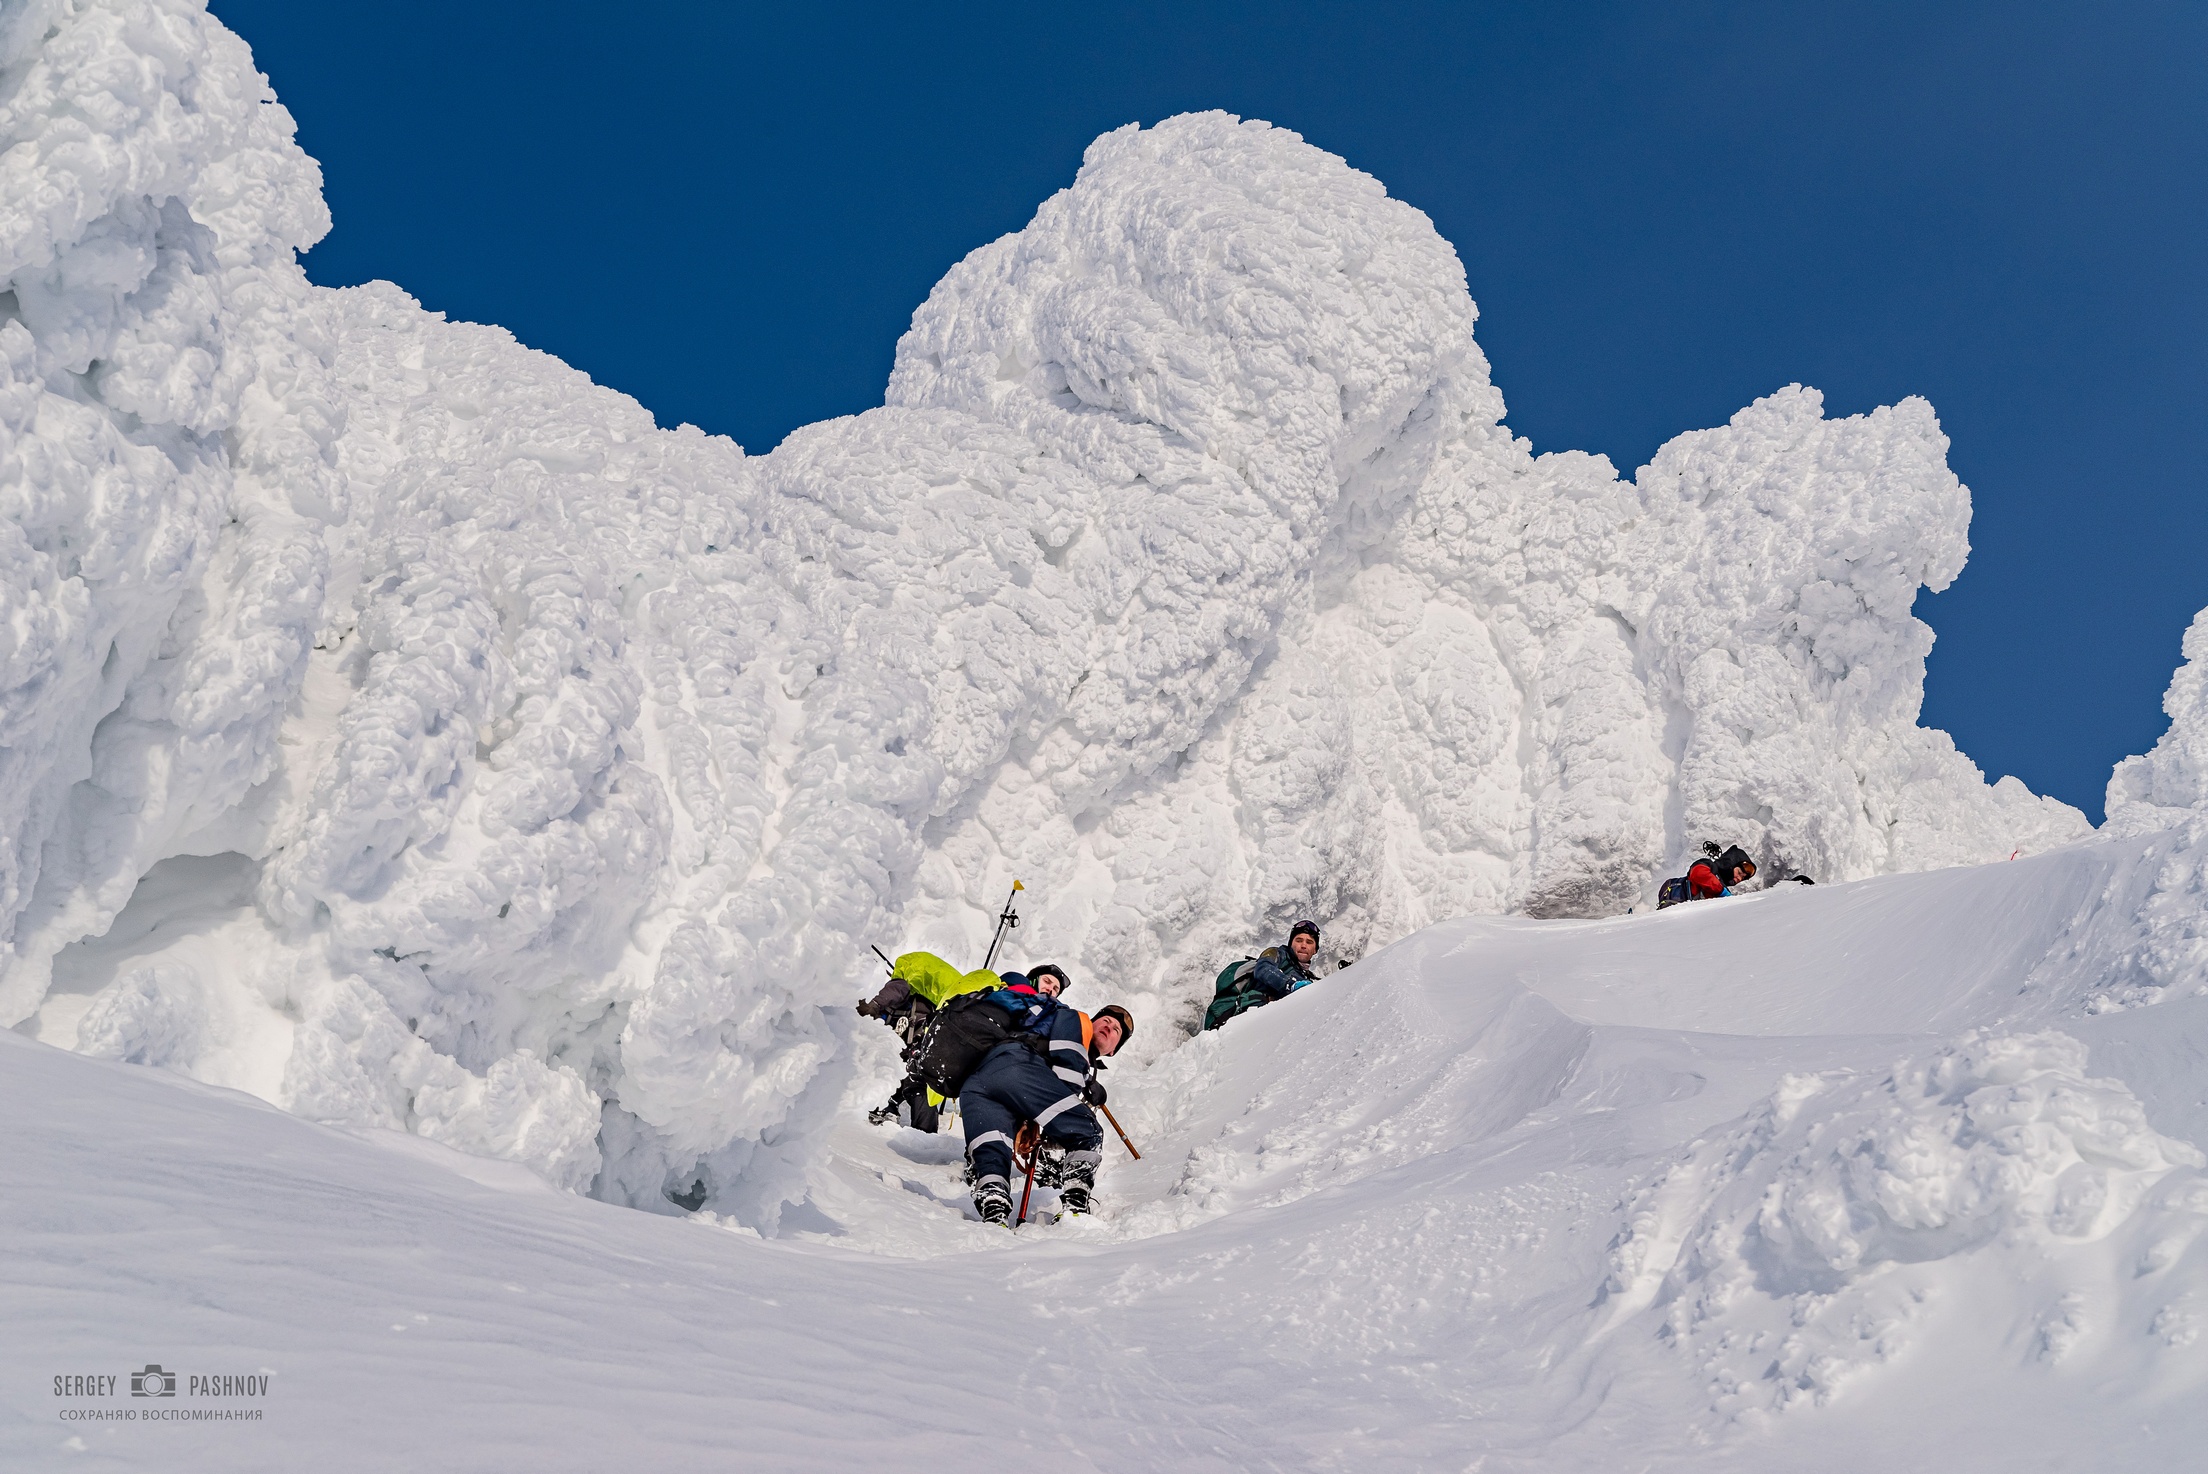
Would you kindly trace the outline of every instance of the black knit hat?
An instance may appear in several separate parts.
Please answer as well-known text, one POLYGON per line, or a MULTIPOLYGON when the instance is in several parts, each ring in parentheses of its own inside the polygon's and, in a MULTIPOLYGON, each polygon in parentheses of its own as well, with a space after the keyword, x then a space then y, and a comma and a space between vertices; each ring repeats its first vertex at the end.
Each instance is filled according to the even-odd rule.
POLYGON ((1297 935, 1308 934, 1316 943, 1322 939, 1319 926, 1313 921, 1307 919, 1298 921, 1291 930, 1288 938, 1292 941, 1297 935))
POLYGON ((1130 1013, 1121 1005, 1114 1003, 1099 1009, 1091 1019, 1110 1017, 1120 1024, 1121 1034, 1120 1047, 1124 1047, 1131 1038, 1134 1031, 1134 1022, 1130 1013))

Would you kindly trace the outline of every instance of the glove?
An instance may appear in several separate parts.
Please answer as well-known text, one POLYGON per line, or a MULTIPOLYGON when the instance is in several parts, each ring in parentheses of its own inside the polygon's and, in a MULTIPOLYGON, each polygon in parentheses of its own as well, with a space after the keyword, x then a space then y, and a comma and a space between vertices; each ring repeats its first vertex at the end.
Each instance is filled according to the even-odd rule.
POLYGON ((1107 1098, 1105 1087, 1098 1080, 1091 1078, 1084 1087, 1083 1094, 1084 1100, 1091 1105, 1100 1106, 1105 1105, 1107 1098))
POLYGON ((861 1000, 855 1006, 855 1011, 862 1016, 875 1016, 870 1000, 861 1000))

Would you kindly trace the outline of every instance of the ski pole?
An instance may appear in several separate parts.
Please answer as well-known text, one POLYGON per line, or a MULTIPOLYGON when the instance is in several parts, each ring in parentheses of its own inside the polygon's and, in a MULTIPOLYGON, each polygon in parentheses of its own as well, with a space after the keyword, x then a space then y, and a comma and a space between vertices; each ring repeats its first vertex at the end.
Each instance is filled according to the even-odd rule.
POLYGON ((1019 919, 1013 907, 1017 894, 1025 888, 1023 883, 1016 878, 1011 892, 1008 896, 1006 905, 998 920, 998 927, 983 964, 983 970, 989 970, 993 963, 994 954, 1007 928, 1018 926, 1019 919))
POLYGON ((1099 1103, 1098 1108, 1104 1115, 1129 1151, 1133 1160, 1140 1160, 1142 1155, 1134 1146, 1107 1106, 1099 1103))
POLYGON ((895 964, 878 947, 870 944, 870 948, 878 958, 882 960, 889 969, 891 977, 895 977, 895 964))

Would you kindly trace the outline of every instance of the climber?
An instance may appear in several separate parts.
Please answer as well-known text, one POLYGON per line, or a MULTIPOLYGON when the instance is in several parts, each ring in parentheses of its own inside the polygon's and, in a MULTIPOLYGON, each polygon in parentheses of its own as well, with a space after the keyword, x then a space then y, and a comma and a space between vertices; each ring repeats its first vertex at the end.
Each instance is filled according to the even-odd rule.
POLYGON ((1205 1014, 1204 1030, 1215 1029, 1241 1013, 1277 1000, 1318 979, 1310 966, 1320 946, 1320 929, 1314 921, 1297 921, 1285 946, 1269 948, 1255 958, 1244 958, 1224 969, 1215 982, 1215 996, 1205 1014))
POLYGON ((1715 843, 1707 843, 1704 847, 1709 856, 1693 864, 1685 876, 1668 879, 1659 890, 1658 909, 1691 900, 1708 899, 1728 895, 1756 874, 1757 866, 1738 845, 1727 847, 1719 854, 1715 843))
POLYGON ((1011 972, 999 975, 1002 988, 1030 999, 1037 997, 1054 1000, 1060 997, 1069 983, 1064 969, 1053 963, 1031 964, 1025 973, 1011 972))
POLYGON ((933 1134, 937 1125, 937 1105, 922 1082, 908 1069, 915 1062, 935 1012, 951 997, 1001 986, 1004 980, 996 974, 979 970, 963 974, 942 958, 924 951, 901 954, 892 965, 892 977, 872 999, 860 1001, 855 1007, 860 1016, 879 1018, 897 1033, 908 1072, 888 1101, 868 1114, 869 1123, 880 1125, 896 1117, 900 1107, 909 1105, 913 1127, 933 1134))
POLYGON ((1032 1121, 1040 1128, 1043 1157, 1038 1163, 1037 1183, 1058 1189, 1061 1210, 1080 1215, 1092 1210, 1096 1170, 1101 1160, 1102 1132, 1089 1105, 1104 1103, 1105 1091, 1095 1075, 1132 1034, 1134 1020, 1124 1007, 1112 1003, 1092 1017, 1050 1000, 1047 1035, 1028 1033, 995 1046, 968 1078, 958 1094, 974 1182, 974 1205, 983 1222, 1008 1223, 1012 1215, 1011 1176, 1014 1137, 1022 1123, 1032 1121))

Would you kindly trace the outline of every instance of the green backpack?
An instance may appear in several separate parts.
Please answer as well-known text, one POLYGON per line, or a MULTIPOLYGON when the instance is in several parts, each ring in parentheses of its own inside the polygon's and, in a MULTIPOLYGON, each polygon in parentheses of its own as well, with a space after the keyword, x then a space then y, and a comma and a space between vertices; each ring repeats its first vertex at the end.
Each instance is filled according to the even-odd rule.
POLYGON ((1256 958, 1243 958, 1225 967, 1216 979, 1214 999, 1206 1010, 1203 1028, 1207 1031, 1219 1028, 1228 1020, 1268 1001, 1263 994, 1246 986, 1249 976, 1254 969, 1256 958))

